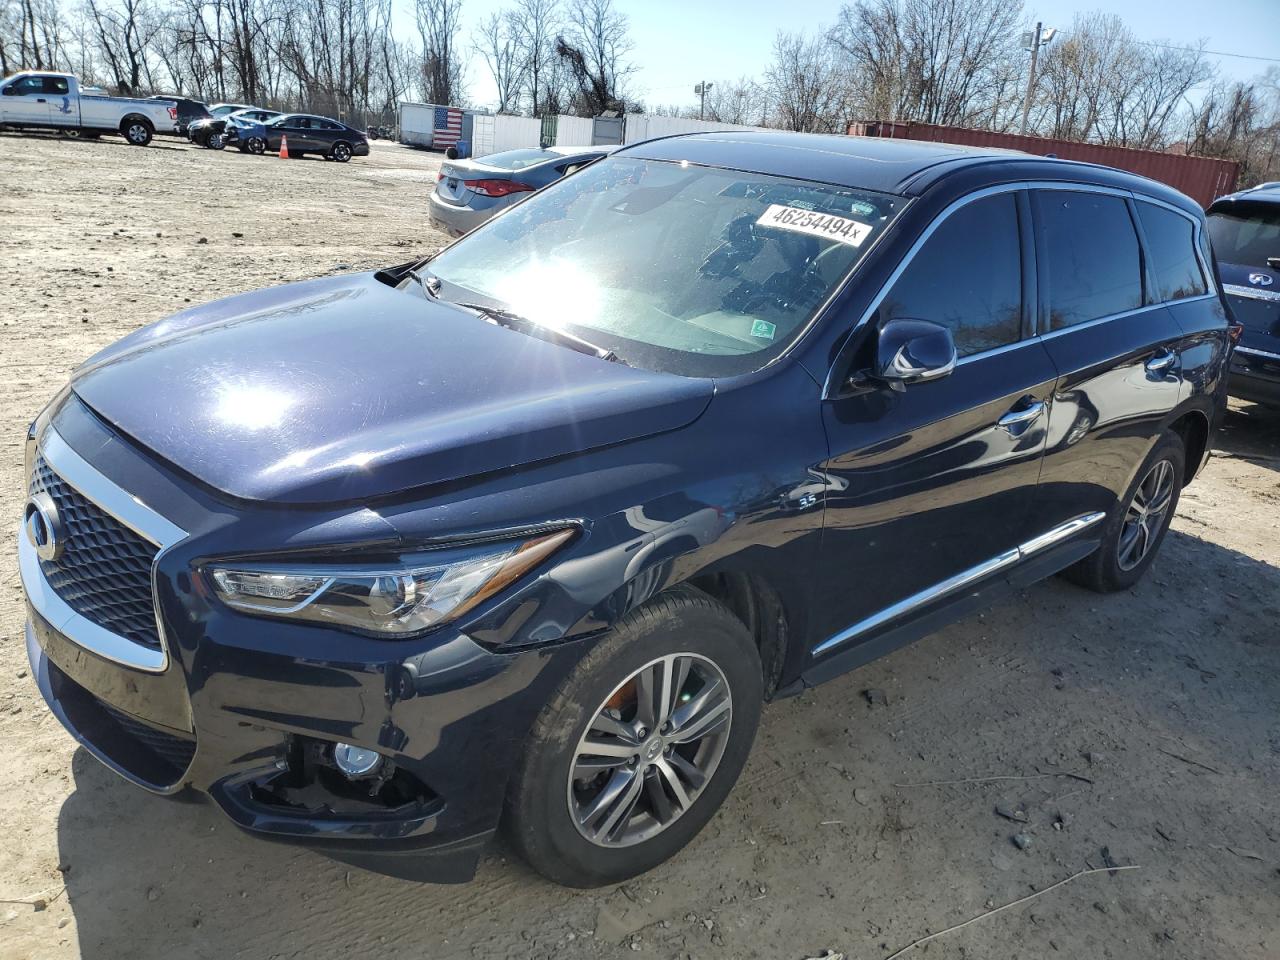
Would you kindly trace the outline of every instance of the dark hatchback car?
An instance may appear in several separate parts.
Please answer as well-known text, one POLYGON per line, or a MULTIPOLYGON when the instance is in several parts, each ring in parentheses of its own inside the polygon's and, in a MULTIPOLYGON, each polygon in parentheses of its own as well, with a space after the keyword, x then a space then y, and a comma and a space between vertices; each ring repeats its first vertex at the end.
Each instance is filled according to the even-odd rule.
POLYGON ((182 97, 165 95, 154 95, 148 99, 169 101, 175 104, 177 112, 177 122, 176 133, 181 136, 187 136, 191 124, 212 117, 209 109, 204 102, 182 97))
POLYGON ((1280 183, 1269 183, 1215 200, 1208 210, 1208 227, 1223 284, 1235 320, 1243 325, 1243 337, 1234 352, 1228 390, 1235 397, 1280 408, 1280 183))
POLYGON ((49 706, 85 748, 125 778, 156 794, 204 793, 243 829, 396 875, 443 881, 470 878, 481 848, 501 824, 535 868, 562 884, 593 886, 637 874, 679 851, 716 812, 747 759, 763 704, 838 676, 1003 594, 1059 571, 1100 592, 1128 588, 1148 570, 1223 408, 1232 334, 1204 237, 1203 213, 1187 198, 1150 180, 1092 165, 910 142, 736 131, 635 144, 535 194, 423 263, 276 287, 193 308, 132 334, 86 362, 31 427, 25 452, 29 494, 18 552, 31 614, 26 636, 34 676, 49 706))

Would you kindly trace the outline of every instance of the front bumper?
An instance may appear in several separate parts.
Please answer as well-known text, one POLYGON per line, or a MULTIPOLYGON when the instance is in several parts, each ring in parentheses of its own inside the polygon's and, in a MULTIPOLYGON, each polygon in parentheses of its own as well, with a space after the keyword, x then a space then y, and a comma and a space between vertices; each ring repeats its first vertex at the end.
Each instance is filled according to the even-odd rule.
POLYGON ((1228 383, 1228 392, 1232 397, 1273 406, 1280 406, 1280 354, 1239 344, 1233 351, 1228 383))
MULTIPOLYGON (((469 879, 485 844, 497 826, 508 776, 537 712, 580 652, 579 642, 512 654, 498 653, 447 627, 414 641, 384 641, 235 614, 203 594, 192 571, 197 549, 187 521, 157 554, 152 577, 161 648, 154 650, 113 635, 70 608, 49 584, 32 543, 19 535, 20 570, 29 608, 26 642, 32 673, 50 709, 84 748, 122 777, 156 794, 172 795, 193 790, 211 799, 237 826, 264 838, 308 846, 344 862, 410 879, 457 883, 469 879), (323 762, 338 741, 381 752, 395 776, 371 796, 372 786, 346 780, 323 762)), ((40 454, 62 478, 103 507, 126 512, 142 500, 113 501, 113 486, 50 428, 40 441, 40 454)), ((145 516, 128 516, 134 529, 161 541, 145 516)))

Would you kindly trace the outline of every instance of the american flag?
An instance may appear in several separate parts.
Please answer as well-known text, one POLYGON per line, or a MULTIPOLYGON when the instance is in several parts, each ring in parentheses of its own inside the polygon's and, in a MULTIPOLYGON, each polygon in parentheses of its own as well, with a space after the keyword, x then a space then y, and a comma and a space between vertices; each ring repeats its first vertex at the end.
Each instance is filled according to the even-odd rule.
POLYGON ((434 112, 432 139, 432 146, 442 149, 455 144, 461 136, 463 114, 461 109, 449 107, 437 106, 434 112))

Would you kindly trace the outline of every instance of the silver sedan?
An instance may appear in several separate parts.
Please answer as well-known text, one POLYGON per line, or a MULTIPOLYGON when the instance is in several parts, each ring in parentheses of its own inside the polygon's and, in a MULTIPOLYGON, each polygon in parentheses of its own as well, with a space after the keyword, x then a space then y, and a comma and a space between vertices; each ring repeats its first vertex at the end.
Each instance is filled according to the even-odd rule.
POLYGON ((591 147, 556 146, 544 149, 528 148, 507 151, 475 159, 446 161, 439 172, 437 183, 429 202, 431 223, 452 236, 460 236, 484 222, 498 212, 518 202, 531 192, 549 184, 603 157, 617 148, 603 145, 591 147))

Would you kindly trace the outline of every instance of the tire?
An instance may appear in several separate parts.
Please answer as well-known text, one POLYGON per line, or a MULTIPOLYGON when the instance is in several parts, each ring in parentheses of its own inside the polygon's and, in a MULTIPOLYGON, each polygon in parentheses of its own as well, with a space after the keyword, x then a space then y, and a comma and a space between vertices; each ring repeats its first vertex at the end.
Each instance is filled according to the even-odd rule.
POLYGON ((1062 573, 1065 577, 1075 583, 1100 593, 1108 593, 1128 589, 1139 581, 1154 561, 1176 511, 1185 472, 1185 448, 1180 436, 1165 430, 1139 469, 1128 489, 1105 522, 1100 548, 1062 573), (1166 503, 1154 520, 1149 519, 1135 535, 1132 526, 1137 510, 1141 510, 1143 501, 1157 509, 1165 499, 1163 492, 1154 505, 1150 502, 1158 487, 1162 490, 1169 485, 1166 503), (1132 533, 1136 537, 1131 550, 1129 537, 1132 533))
POLYGON ((225 140, 223 135, 219 133, 214 132, 209 134, 205 140, 204 145, 207 149, 220 150, 224 149, 226 145, 225 140))
POLYGON ((265 141, 261 138, 255 138, 248 139, 245 145, 248 152, 254 155, 263 155, 266 151, 267 146, 265 141))
POLYGON ((150 144, 154 135, 154 131, 149 122, 141 118, 134 117, 125 119, 121 126, 121 132, 129 145, 143 147, 150 144))
MULTIPOLYGON (((762 669, 754 640, 743 624, 718 602, 693 588, 680 587, 649 601, 619 622, 577 665, 543 709, 529 735, 525 752, 509 786, 503 825, 515 846, 533 868, 553 882, 582 889, 620 882, 657 866, 685 847, 717 811, 739 776, 754 741, 763 699, 762 669), (669 683, 672 723, 671 744, 662 733, 670 726, 632 737, 645 718, 640 714, 638 674, 646 674, 656 686, 668 661, 672 677, 684 676, 682 683, 669 683), (630 796, 623 782, 634 787, 635 799, 625 815, 610 824, 620 808, 606 802, 598 818, 581 816, 609 793, 630 796), (628 760, 594 757, 579 764, 588 732, 614 750, 635 751, 628 760), (687 802, 681 812, 669 779, 675 775, 687 802), (689 734, 710 721, 690 743, 676 744, 682 729, 689 734), (586 779, 573 776, 587 767, 600 770, 586 779), (707 778, 700 784, 680 772, 690 770, 707 778), (615 729, 627 729, 629 740, 614 734, 615 729), (588 839, 587 831, 598 831, 596 840, 588 839)), ((647 718, 658 727, 661 714, 656 707, 647 718)))
POLYGON ((62 137, 72 139, 81 139, 84 133, 78 128, 62 128, 58 131, 62 137))
POLYGON ((329 158, 340 163, 347 163, 351 158, 353 153, 352 148, 348 143, 340 141, 334 144, 329 153, 329 158))

